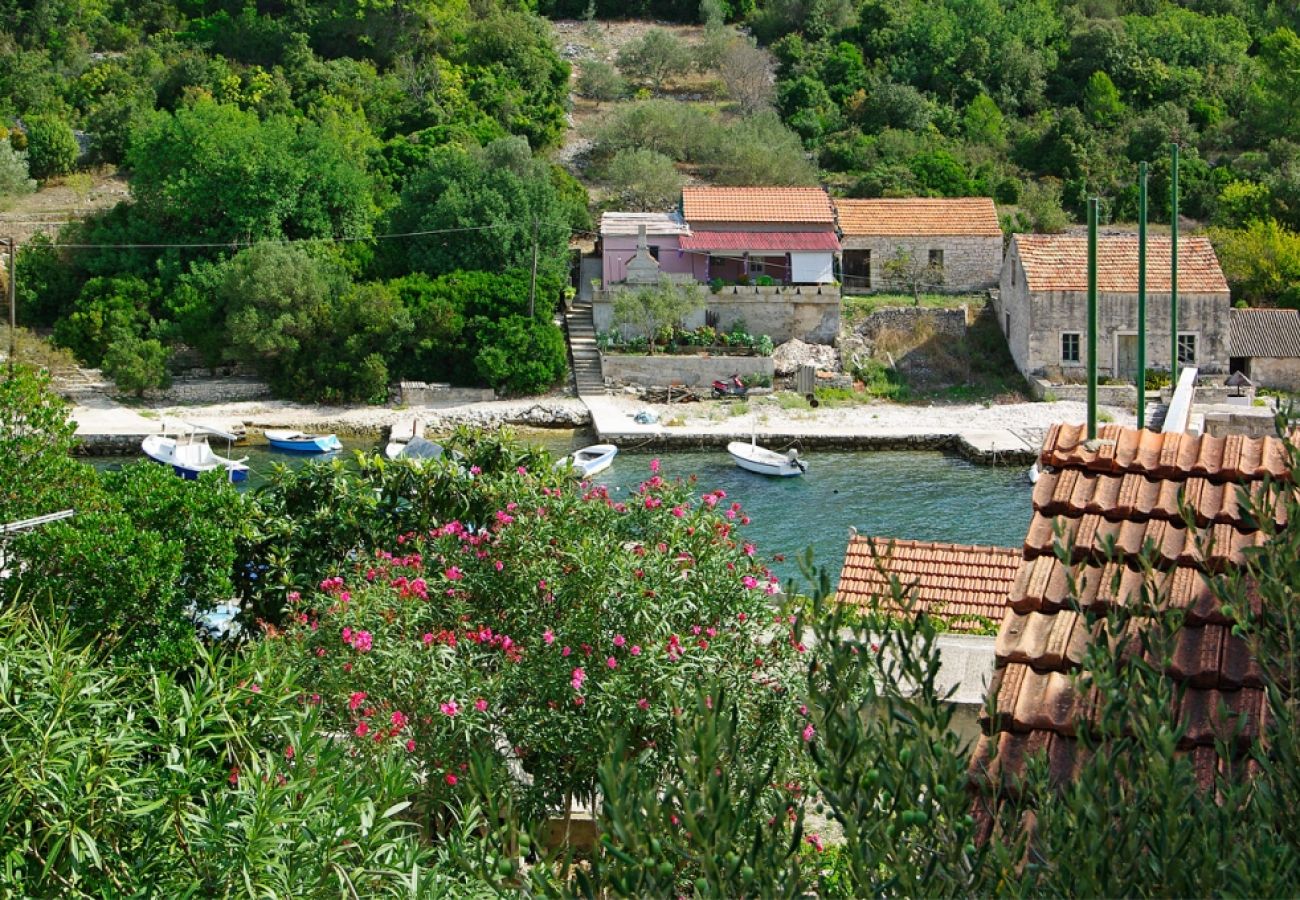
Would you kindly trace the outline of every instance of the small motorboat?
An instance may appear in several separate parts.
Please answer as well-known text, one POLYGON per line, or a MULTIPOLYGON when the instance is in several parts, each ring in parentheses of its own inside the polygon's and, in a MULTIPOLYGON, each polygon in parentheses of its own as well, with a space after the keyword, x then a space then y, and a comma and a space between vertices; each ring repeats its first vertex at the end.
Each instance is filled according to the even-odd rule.
POLYGON ((596 444, 580 449, 558 461, 557 467, 570 466, 576 475, 586 478, 593 476, 609 468, 618 452, 618 448, 612 444, 596 444))
MULTIPOLYGON (((153 461, 172 467, 176 474, 188 479, 194 479, 204 472, 224 469, 232 483, 247 480, 249 469, 245 462, 247 458, 236 460, 221 456, 212 451, 205 436, 197 436, 192 432, 185 436, 172 437, 156 434, 146 436, 142 443, 142 451, 153 461)), ((221 434, 233 441, 234 436, 221 434)))
POLYGON ((792 449, 782 454, 757 445, 752 438, 750 445, 739 441, 733 441, 727 445, 727 450, 738 467, 761 475, 786 477, 799 476, 807 471, 808 463, 799 457, 797 450, 792 449))
POLYGON ((409 417, 394 422, 390 428, 389 440, 385 448, 385 456, 390 459, 395 459, 401 456, 407 444, 417 438, 422 438, 424 431, 423 421, 415 417, 409 417))
POLYGON ((394 459, 403 459, 424 461, 441 459, 447 452, 443 446, 420 436, 415 436, 397 448, 395 455, 391 452, 393 445, 389 445, 388 455, 394 459))
POLYGON ((270 445, 276 449, 300 453, 326 453, 342 450, 342 445, 335 434, 310 434, 292 430, 268 430, 264 433, 270 445))

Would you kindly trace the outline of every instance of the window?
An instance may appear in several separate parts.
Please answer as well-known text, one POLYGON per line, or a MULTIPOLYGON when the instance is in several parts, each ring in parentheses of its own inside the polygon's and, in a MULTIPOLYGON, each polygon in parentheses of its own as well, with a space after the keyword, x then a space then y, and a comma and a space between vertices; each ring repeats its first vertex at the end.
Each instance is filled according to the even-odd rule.
POLYGON ((1179 334, 1177 338, 1177 350, 1178 364, 1181 366, 1190 366, 1196 364, 1197 348, 1196 344, 1197 340, 1196 335, 1190 334, 1179 334))
POLYGON ((945 252, 941 249, 931 249, 929 252, 929 264, 933 267, 938 268, 942 268, 944 263, 943 257, 945 252))
POLYGON ((750 257, 748 267, 750 274, 762 274, 765 270, 764 259, 761 257, 750 257))
POLYGON ((1076 332, 1062 332, 1061 337, 1061 363, 1081 363, 1081 334, 1076 332))
POLYGON ((1009 312, 1004 314, 1005 329, 1005 333, 1009 339, 1010 336, 1011 326, 1011 316, 1009 312))
POLYGON ((1017 284, 1017 265, 1014 260, 1010 268, 1011 270, 1010 276, 1011 278, 1011 286, 1014 288, 1017 284))
POLYGON ((648 250, 651 257, 657 261, 659 260, 660 247, 657 245, 649 245, 648 250))

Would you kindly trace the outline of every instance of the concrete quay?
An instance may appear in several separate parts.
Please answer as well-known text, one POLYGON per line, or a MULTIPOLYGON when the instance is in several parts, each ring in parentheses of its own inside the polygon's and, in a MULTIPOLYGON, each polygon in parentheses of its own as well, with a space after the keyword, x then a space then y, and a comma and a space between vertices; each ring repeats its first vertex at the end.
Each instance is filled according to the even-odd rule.
POLYGON ((856 450, 936 450, 953 453, 983 464, 1030 465, 1036 457, 1038 448, 1010 429, 993 427, 964 427, 954 418, 952 427, 937 427, 933 417, 918 427, 875 426, 867 422, 845 420, 828 427, 821 422, 804 424, 787 416, 774 416, 771 422, 760 416, 744 416, 717 422, 691 422, 680 425, 636 422, 626 402, 616 397, 584 396, 598 440, 627 449, 695 449, 724 446, 731 441, 747 441, 753 435, 771 449, 782 450, 786 448, 856 450))

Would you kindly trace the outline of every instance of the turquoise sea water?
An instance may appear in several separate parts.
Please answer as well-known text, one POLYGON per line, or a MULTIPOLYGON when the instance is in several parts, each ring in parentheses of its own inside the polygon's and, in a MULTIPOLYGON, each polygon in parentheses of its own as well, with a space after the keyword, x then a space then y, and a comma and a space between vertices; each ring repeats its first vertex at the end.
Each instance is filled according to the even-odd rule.
MULTIPOLYGON (((783 579, 799 575, 794 555, 811 545, 816 565, 829 568, 834 583, 843 560, 850 525, 865 535, 1017 547, 1022 543, 1030 518, 1030 489, 1023 467, 985 467, 936 452, 809 452, 809 473, 799 478, 766 478, 738 469, 724 451, 709 450, 655 454, 640 452, 621 452, 611 468, 595 478, 616 494, 628 492, 650 476, 649 461, 659 457, 664 477, 697 476, 698 492, 725 489, 729 499, 739 501, 752 521, 743 531, 764 556, 786 555, 787 559, 772 566, 783 579)), ((252 471, 247 487, 258 487, 274 462, 300 466, 307 457, 282 453, 263 446, 235 447, 234 457, 248 456, 252 471)), ((566 432, 528 432, 521 437, 541 444, 558 456, 592 441, 590 434, 566 432)), ((372 450, 379 446, 372 440, 344 439, 346 458, 351 450, 372 450)), ((123 463, 123 458, 95 461, 100 466, 123 463)), ((225 447, 214 441, 213 449, 225 455, 225 447)))

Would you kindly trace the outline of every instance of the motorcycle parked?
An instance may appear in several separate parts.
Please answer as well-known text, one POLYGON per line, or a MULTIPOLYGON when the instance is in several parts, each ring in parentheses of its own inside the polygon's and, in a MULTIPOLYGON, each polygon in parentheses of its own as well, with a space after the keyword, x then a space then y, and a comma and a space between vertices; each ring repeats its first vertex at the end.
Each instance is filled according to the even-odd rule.
POLYGON ((728 380, 713 380, 712 385, 712 395, 714 399, 727 398, 736 398, 743 399, 747 397, 748 389, 738 374, 733 374, 728 380))

